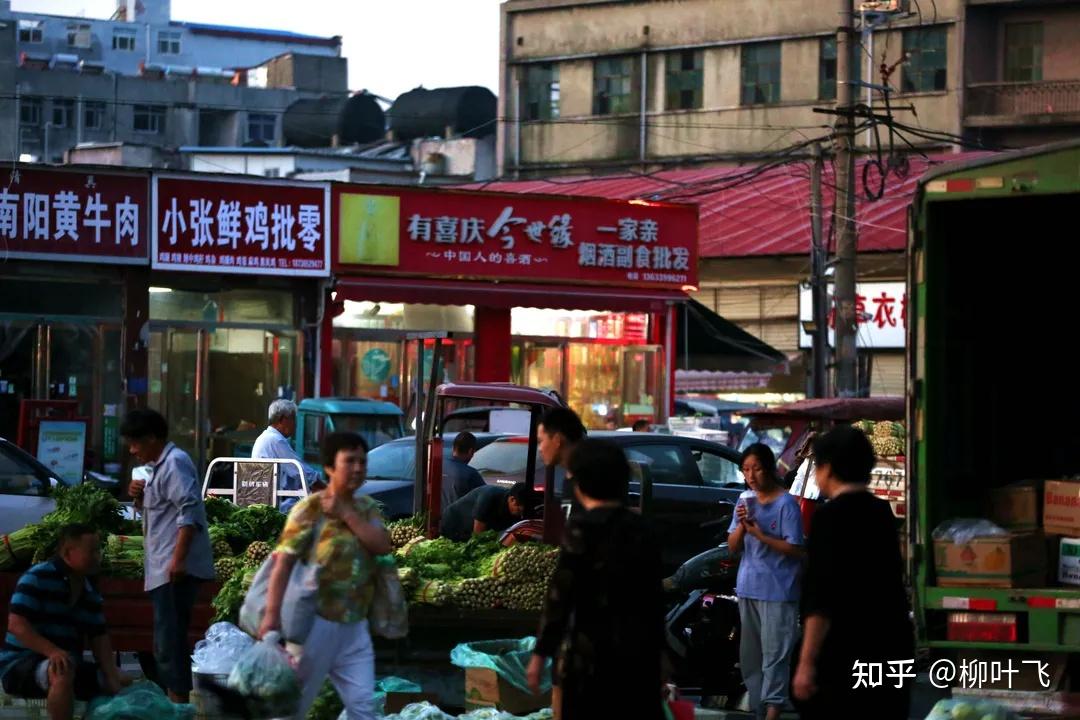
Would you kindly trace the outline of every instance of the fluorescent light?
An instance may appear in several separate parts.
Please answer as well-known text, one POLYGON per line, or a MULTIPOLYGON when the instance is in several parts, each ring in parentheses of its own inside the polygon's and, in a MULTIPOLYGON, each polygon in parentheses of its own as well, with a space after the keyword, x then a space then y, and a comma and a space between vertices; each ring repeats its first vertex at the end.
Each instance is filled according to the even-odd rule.
POLYGON ((163 287, 158 287, 152 286, 148 289, 150 294, 159 294, 170 293, 173 291, 171 288, 163 287))

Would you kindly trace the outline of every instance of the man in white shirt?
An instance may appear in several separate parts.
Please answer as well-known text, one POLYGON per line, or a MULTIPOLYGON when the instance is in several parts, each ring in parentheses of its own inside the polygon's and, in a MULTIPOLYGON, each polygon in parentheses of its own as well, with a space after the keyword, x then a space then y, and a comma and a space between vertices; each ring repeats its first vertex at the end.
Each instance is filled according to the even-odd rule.
MULTIPOLYGON (((297 422, 297 405, 290 400, 279 399, 270 404, 268 415, 269 425, 253 444, 252 459, 288 459, 300 461, 309 487, 319 478, 317 472, 305 464, 293 448, 289 440, 296 432, 297 422)), ((300 490, 302 486, 295 467, 291 465, 283 465, 278 468, 278 490, 300 490)), ((283 498, 279 504, 281 512, 288 513, 292 506, 296 504, 298 498, 283 498)))

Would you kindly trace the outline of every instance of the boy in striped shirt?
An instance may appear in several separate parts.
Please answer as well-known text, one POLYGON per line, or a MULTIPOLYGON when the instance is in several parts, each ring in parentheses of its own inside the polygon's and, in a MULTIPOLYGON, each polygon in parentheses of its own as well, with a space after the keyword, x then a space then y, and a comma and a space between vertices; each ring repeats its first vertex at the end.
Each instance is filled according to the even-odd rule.
POLYGON ((98 572, 101 560, 100 540, 91 525, 73 524, 61 529, 56 556, 31 568, 20 578, 10 602, 7 634, 0 649, 0 682, 8 695, 25 698, 46 698, 50 720, 71 720, 74 699, 87 700, 101 694, 115 694, 130 681, 123 677, 116 666, 102 611, 102 598, 87 579, 98 572), (96 664, 83 661, 84 642, 88 639, 96 664))

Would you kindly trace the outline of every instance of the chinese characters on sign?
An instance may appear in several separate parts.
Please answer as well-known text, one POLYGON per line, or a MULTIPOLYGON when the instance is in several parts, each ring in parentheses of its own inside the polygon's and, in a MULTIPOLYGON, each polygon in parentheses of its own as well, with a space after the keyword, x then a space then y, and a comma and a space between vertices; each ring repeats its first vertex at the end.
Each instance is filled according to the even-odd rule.
MULTIPOLYGON (((857 347, 872 349, 904 348, 906 343, 907 311, 906 285, 902 282, 889 283, 861 283, 856 286, 856 316, 858 320, 857 347)), ((811 290, 803 288, 800 293, 800 348, 807 349, 812 348, 812 338, 801 328, 802 322, 813 320, 811 290)), ((830 344, 834 343, 835 311, 832 301, 834 288, 829 285, 830 310, 828 320, 830 331, 830 344)))
MULTIPOLYGON (((994 661, 966 659, 956 662, 946 659, 939 659, 932 664, 929 671, 929 680, 936 689, 947 689, 957 687, 969 690, 979 690, 995 686, 1007 685, 1007 689, 1012 689, 1014 683, 1022 672, 1030 673, 1043 689, 1051 688, 1050 668, 1049 663, 1041 660, 1023 660, 1018 663, 1010 659, 994 661)), ((903 688, 910 681, 915 681, 914 659, 902 659, 883 662, 856 661, 852 669, 853 689, 869 689, 885 687, 903 688)))
POLYGON ((148 203, 147 179, 137 176, 16 167, 0 175, 0 244, 7 257, 126 263, 146 263, 148 242, 145 227, 148 203))
POLYGON ((329 223, 326 186, 321 184, 296 184, 171 176, 154 178, 155 190, 152 263, 155 268, 210 272, 260 274, 283 272, 291 275, 326 276, 329 272, 329 223))
POLYGON ((390 206, 364 195, 366 206, 359 205, 360 195, 337 190, 334 196, 343 246, 337 260, 342 264, 385 264, 399 272, 429 275, 572 280, 607 283, 682 286, 696 284, 696 210, 687 207, 646 203, 630 203, 593 199, 560 199, 541 197, 403 191, 394 199, 395 215, 392 219, 385 213, 390 206), (347 247, 350 237, 390 241, 398 237, 399 253, 377 253, 372 249, 347 247), (356 261, 356 258, 393 257, 393 262, 356 261), (397 222, 400 233, 389 227, 397 222))

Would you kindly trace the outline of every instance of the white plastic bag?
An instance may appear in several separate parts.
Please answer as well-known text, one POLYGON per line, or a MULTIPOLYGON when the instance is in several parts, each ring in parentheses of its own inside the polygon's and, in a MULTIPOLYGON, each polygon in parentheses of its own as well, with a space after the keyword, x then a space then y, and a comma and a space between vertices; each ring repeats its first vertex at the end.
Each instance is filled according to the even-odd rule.
POLYGON ((948 541, 958 544, 965 544, 977 538, 988 537, 1000 537, 1009 535, 1008 531, 985 519, 958 518, 946 521, 938 526, 931 535, 934 541, 948 541))
POLYGON ((194 669, 199 673, 212 674, 229 674, 237 662, 255 642, 249 635, 231 623, 222 622, 215 624, 209 628, 204 639, 199 641, 195 646, 192 657, 194 669))

